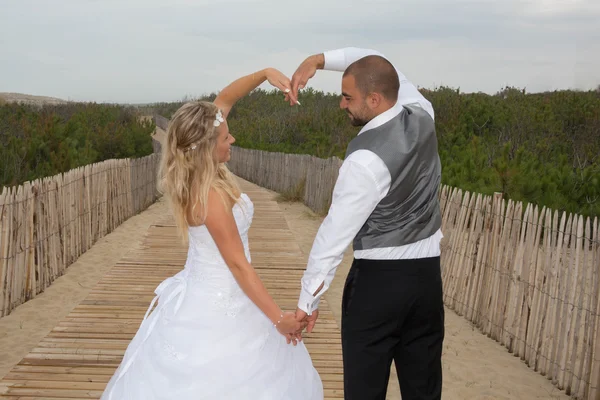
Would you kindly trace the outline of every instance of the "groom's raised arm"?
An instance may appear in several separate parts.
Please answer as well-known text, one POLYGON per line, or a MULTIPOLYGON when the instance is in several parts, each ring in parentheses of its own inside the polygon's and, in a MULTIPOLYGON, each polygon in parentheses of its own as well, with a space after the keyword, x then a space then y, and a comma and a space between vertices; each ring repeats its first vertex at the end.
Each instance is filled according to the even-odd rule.
MULTIPOLYGON (((309 57, 302 63, 296 72, 292 77, 292 91, 295 97, 298 98, 298 90, 303 88, 309 80, 315 73, 317 69, 343 72, 352 63, 364 57, 371 55, 377 55, 385 58, 392 62, 385 55, 375 50, 353 47, 348 47, 326 51, 309 57)), ((419 103, 434 119, 434 111, 431 103, 423 96, 412 82, 396 67, 395 67, 400 83, 397 103, 404 104, 419 103)))
POLYGON ((343 72, 352 63, 364 57, 371 55, 376 55, 386 58, 383 54, 375 50, 352 47, 337 49, 323 52, 324 62, 323 70, 326 70, 343 72))

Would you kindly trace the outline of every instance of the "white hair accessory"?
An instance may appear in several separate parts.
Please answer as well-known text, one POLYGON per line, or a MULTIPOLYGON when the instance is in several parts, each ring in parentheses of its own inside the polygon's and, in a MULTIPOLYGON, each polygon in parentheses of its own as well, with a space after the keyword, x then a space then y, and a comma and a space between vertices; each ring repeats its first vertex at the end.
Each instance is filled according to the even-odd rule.
POLYGON ((224 120, 221 110, 218 110, 217 114, 216 115, 214 123, 213 122, 214 127, 216 127, 220 126, 221 123, 225 121, 224 120))
MULTIPOLYGON (((216 113, 215 119, 213 123, 214 127, 218 127, 223 121, 224 123, 224 118, 221 110, 218 110, 217 115, 216 113)), ((196 142, 187 147, 184 151, 185 152, 192 150, 194 150, 197 148, 198 142, 196 142)))

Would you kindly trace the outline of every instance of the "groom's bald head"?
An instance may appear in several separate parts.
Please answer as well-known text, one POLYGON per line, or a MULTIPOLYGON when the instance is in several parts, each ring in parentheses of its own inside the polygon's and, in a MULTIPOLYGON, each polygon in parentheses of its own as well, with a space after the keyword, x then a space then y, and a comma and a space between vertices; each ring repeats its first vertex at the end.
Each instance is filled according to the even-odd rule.
POLYGON ((371 55, 362 58, 349 65, 342 76, 352 75, 354 77, 356 86, 363 96, 367 96, 371 93, 379 93, 387 100, 392 103, 396 103, 400 85, 398 75, 393 65, 383 57, 375 55, 371 55))

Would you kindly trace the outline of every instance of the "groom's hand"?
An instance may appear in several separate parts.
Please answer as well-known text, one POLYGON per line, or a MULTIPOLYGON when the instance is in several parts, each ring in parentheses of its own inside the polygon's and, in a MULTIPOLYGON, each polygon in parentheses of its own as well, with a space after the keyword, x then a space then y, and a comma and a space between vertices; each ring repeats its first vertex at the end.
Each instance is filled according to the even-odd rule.
POLYGON ((291 91, 293 97, 298 98, 298 91, 306 86, 308 80, 312 78, 315 74, 318 69, 322 69, 324 66, 324 58, 323 54, 317 54, 307 58, 302 62, 293 75, 291 80, 291 84, 292 88, 291 91))
POLYGON ((297 308, 296 313, 296 319, 297 321, 301 321, 305 320, 307 322, 307 326, 306 329, 307 333, 311 333, 314 328, 315 325, 318 318, 319 311, 318 310, 314 310, 310 316, 305 312, 299 308, 297 308))

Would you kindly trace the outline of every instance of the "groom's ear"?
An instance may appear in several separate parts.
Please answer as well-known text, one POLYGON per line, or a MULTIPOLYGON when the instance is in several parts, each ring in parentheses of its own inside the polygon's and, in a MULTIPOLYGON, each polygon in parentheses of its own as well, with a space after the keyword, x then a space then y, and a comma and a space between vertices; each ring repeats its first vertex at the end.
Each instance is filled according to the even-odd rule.
POLYGON ((375 110, 380 106, 383 101, 383 96, 380 94, 376 92, 371 92, 373 93, 368 94, 366 100, 367 105, 370 109, 375 110))

